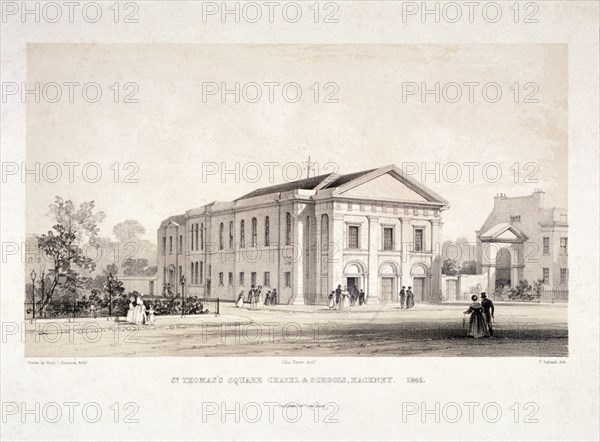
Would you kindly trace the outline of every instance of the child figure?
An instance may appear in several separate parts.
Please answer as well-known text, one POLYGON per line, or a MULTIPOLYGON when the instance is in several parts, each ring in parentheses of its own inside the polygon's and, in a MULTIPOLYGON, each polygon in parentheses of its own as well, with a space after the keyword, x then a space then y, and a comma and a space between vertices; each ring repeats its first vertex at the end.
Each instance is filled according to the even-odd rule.
POLYGON ((149 309, 148 312, 148 320, 149 324, 154 324, 155 318, 155 311, 152 305, 149 309))

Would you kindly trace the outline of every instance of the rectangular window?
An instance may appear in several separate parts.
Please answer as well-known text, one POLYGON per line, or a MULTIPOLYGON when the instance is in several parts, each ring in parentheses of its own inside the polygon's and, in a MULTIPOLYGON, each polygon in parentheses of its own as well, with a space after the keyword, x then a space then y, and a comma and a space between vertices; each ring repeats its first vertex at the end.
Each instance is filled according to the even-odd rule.
POLYGON ((414 232, 414 251, 418 252, 419 251, 423 251, 424 249, 424 234, 423 229, 415 229, 414 232))
POLYGON ((409 207, 404 207, 404 215, 409 215, 409 207))
POLYGON ((550 275, 549 268, 543 268, 543 272, 542 279, 545 284, 548 284, 550 281, 550 275))
POLYGON ((163 255, 166 255, 166 249, 167 251, 166 242, 166 237, 163 237, 162 240, 162 249, 163 255))
POLYGON ((173 250, 173 237, 171 236, 169 236, 169 254, 172 254, 173 250))
POLYGON ((550 253, 550 238, 548 237, 543 237, 543 254, 545 255, 549 255, 550 253))
POLYGON ((183 235, 179 235, 179 246, 178 253, 182 253, 183 251, 183 235))
POLYGON ((234 273, 230 272, 228 274, 228 284, 229 286, 233 286, 233 274, 234 273))
POLYGON ((561 237, 560 240, 560 254, 563 255, 567 255, 568 251, 568 244, 567 237, 561 237))
POLYGON ((180 266, 178 266, 178 282, 180 282, 180 280, 183 275, 182 267, 180 266))
POLYGON ((386 250, 393 250, 394 245, 393 242, 393 228, 389 227, 385 227, 383 230, 383 238, 384 240, 383 245, 383 249, 386 250))
POLYGON ((565 284, 567 281, 567 269, 565 268, 561 268, 560 271, 560 282, 561 284, 565 284))
POLYGON ((415 207, 414 209, 413 207, 413 214, 414 216, 418 216, 419 214, 419 209, 415 207))
POLYGON ((263 285, 267 287, 270 287, 270 272, 264 272, 264 283, 263 285))
POLYGON ((291 272, 285 272, 284 274, 285 282, 285 286, 286 288, 290 288, 291 286, 291 272))
POLYGON ((239 284, 240 286, 244 286, 245 284, 245 277, 244 272, 240 272, 239 275, 239 284))
POLYGON ((510 219, 511 222, 521 222, 521 217, 520 215, 518 216, 511 216, 510 219))
POLYGON ((229 224, 229 249, 233 249, 234 247, 234 224, 235 223, 231 222, 229 224))
POLYGON ((203 263, 201 262, 198 264, 200 265, 199 278, 199 283, 202 284, 203 282, 203 263))
POLYGON ((348 229, 348 248, 353 249, 358 249, 359 247, 359 226, 349 226, 348 229))
POLYGON ((196 283, 195 282, 195 264, 193 261, 190 266, 190 271, 191 279, 190 284, 196 283))
POLYGON ((222 286, 224 285, 223 272, 220 272, 219 275, 219 285, 222 286))
POLYGON ((255 272, 251 272, 251 285, 257 286, 257 273, 255 272))

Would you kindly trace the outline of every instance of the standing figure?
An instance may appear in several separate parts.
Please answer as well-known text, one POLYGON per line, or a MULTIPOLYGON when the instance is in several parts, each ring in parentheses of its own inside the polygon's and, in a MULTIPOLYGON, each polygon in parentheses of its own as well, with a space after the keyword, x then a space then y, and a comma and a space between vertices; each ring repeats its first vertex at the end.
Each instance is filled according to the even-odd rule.
POLYGON ((362 306, 365 302, 365 294, 363 289, 361 289, 359 293, 359 305, 361 305, 362 306))
POLYGON ((335 308, 335 291, 331 291, 331 292, 328 297, 328 307, 331 309, 335 308))
POLYGON ((493 332, 492 323, 494 316, 494 305, 492 301, 488 298, 485 292, 481 292, 481 300, 482 298, 481 304, 483 308, 487 323, 490 337, 493 337, 493 332))
POLYGON ((406 295, 406 286, 402 286, 402 288, 400 292, 399 293, 399 300, 401 308, 402 309, 403 309, 405 305, 406 295))
POLYGON ((344 289, 342 292, 342 303, 341 307, 342 309, 346 309, 350 308, 350 294, 345 286, 344 289))
POLYGON ((133 318, 134 310, 135 309, 134 304, 135 299, 132 295, 129 300, 129 305, 127 314, 126 319, 127 322, 133 322, 133 318))
POLYGON ((341 306, 341 298, 342 292, 341 285, 338 285, 338 286, 335 291, 335 304, 337 309, 339 309, 341 306))
POLYGON ((154 324, 155 318, 155 311, 152 305, 149 309, 148 312, 148 323, 150 324, 154 324))
POLYGON ((273 291, 271 299, 271 305, 272 305, 276 306, 278 303, 278 298, 277 289, 273 289, 273 291))
POLYGON ((239 308, 243 308, 244 300, 244 291, 242 290, 239 295, 236 303, 236 307, 239 308))
POLYGON ((255 310, 256 308, 256 303, 255 290, 254 285, 252 285, 250 291, 249 289, 248 297, 250 304, 250 308, 251 310, 255 310))
POLYGON ((140 325, 144 323, 145 315, 145 310, 143 298, 143 293, 140 293, 137 297, 133 315, 132 319, 135 324, 140 325))
POLYGON ((255 299, 256 297, 255 305, 255 309, 260 310, 262 306, 262 286, 258 286, 258 287, 255 293, 255 299))
POLYGON ((352 299, 352 304, 354 307, 359 300, 359 291, 357 287, 354 287, 352 299))
POLYGON ((265 298, 265 300, 264 305, 266 306, 270 305, 271 295, 271 291, 267 291, 265 298))
POLYGON ((414 307, 414 294, 411 286, 409 286, 406 293, 406 308, 408 309, 414 307))
POLYGON ((475 338, 479 338, 489 336, 489 331, 486 319, 483 310, 483 308, 479 302, 477 302, 478 298, 477 295, 472 295, 471 299, 474 302, 470 305, 468 310, 464 312, 466 314, 471 313, 467 334, 467 335, 475 338))

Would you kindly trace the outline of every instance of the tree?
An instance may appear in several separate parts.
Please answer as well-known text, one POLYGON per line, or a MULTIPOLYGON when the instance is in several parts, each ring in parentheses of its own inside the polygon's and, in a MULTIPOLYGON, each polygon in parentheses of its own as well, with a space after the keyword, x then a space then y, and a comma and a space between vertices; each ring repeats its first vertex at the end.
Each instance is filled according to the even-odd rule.
POLYGON ((457 274, 457 264, 455 259, 447 258, 443 260, 442 267, 442 274, 450 276, 453 276, 457 274))
POLYGON ((144 234, 146 230, 140 222, 136 220, 126 220, 117 224, 113 228, 113 233, 118 241, 125 243, 139 238, 139 236, 144 234))
POLYGON ((144 258, 126 258, 122 265, 123 269, 123 274, 126 276, 139 276, 144 274, 145 270, 148 266, 148 260, 144 258))
MULTIPOLYGON (((105 216, 102 211, 95 213, 95 201, 85 202, 78 207, 70 200, 64 201, 60 196, 56 196, 54 203, 49 206, 49 216, 55 223, 48 233, 37 236, 37 246, 49 262, 51 268, 47 271, 51 281, 42 288, 42 303, 39 310, 44 308, 52 299, 60 284, 63 293, 75 293, 82 283, 77 270, 93 271, 96 265, 93 259, 86 255, 85 248, 88 244, 93 246, 99 231, 98 224, 102 222, 105 216), (59 284, 59 277, 65 277, 64 283, 59 284)), ((42 280, 46 275, 42 271, 42 280)))
POLYGON ((472 260, 468 261, 463 261, 459 272, 461 274, 471 275, 475 275, 477 272, 477 265, 476 261, 472 260))

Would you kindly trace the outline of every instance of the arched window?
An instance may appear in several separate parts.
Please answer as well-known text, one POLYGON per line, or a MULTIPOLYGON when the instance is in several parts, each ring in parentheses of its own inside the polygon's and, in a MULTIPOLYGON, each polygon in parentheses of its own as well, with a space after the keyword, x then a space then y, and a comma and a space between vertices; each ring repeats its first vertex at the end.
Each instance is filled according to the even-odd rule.
POLYGON ((245 225, 244 220, 241 220, 240 225, 240 248, 244 248, 245 246, 245 225))
POLYGON ((291 214, 288 212, 286 212, 286 218, 285 237, 286 245, 291 245, 292 239, 292 225, 291 214))
POLYGON ((222 250, 224 249, 224 224, 222 223, 220 223, 219 232, 219 249, 222 250))
POLYGON ((270 236, 269 232, 270 226, 270 221, 268 216, 266 216, 265 219, 265 231, 264 244, 265 246, 269 246, 270 244, 270 236))
POLYGON ((257 220, 256 218, 252 218, 251 222, 252 234, 251 243, 252 247, 256 247, 257 245, 257 220))

